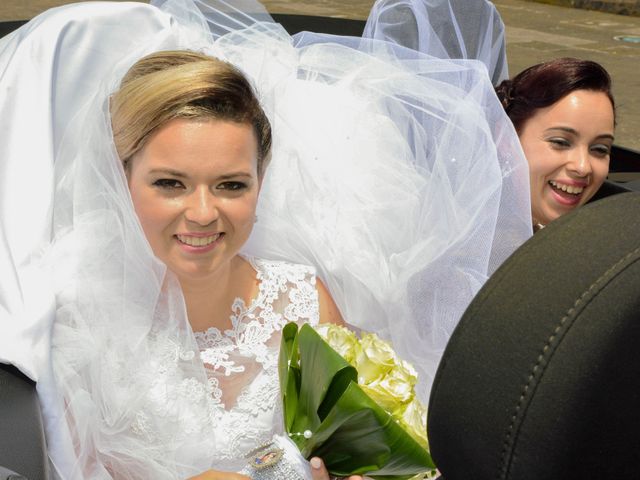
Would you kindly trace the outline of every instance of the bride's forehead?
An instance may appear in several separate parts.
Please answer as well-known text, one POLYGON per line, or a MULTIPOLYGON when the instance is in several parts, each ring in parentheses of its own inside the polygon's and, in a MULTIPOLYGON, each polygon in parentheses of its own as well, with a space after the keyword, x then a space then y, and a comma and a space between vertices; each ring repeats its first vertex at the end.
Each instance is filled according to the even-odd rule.
POLYGON ((183 169, 208 171, 212 169, 224 170, 229 169, 247 168, 252 169, 257 166, 257 142, 254 130, 250 124, 234 122, 225 120, 205 119, 174 119, 157 130, 149 139, 142 150, 138 160, 148 168, 155 168, 161 166, 170 167, 177 170, 183 169))

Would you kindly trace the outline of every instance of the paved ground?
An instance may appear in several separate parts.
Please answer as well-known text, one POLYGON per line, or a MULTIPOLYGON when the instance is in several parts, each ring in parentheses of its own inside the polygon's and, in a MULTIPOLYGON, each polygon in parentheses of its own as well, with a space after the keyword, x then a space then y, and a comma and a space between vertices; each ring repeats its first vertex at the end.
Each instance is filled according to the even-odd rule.
MULTIPOLYGON (((640 36, 640 17, 626 16, 565 7, 523 0, 494 0, 507 28, 508 55, 510 72, 514 74, 534 63, 560 56, 572 56, 591 59, 602 63, 612 75, 614 80, 614 91, 618 105, 618 126, 616 134, 616 144, 640 151, 640 57, 640 43, 628 43, 616 40, 617 36, 640 36)), ((271 13, 287 13, 328 16, 357 19, 365 19, 374 0, 263 0, 271 13)), ((50 7, 70 2, 63 0, 0 0, 0 21, 27 19, 50 7)))
POLYGON ((581 8, 619 14, 632 15, 640 16, 640 0, 533 0, 538 2, 556 5, 581 8))

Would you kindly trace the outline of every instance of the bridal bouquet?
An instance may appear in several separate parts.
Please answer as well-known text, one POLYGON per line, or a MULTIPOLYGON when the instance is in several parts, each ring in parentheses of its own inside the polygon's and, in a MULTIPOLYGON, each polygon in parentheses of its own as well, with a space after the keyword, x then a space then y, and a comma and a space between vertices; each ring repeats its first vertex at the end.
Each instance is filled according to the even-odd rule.
POLYGON ((374 478, 397 479, 423 478, 435 473, 435 467, 429 454, 426 433, 426 409, 415 397, 414 388, 417 378, 412 366, 398 358, 389 345, 374 334, 364 334, 359 338, 346 328, 329 324, 314 328, 308 325, 299 327, 291 322, 283 330, 279 363, 279 374, 283 399, 283 409, 286 432, 305 458, 321 457, 330 473, 337 476, 365 474, 374 478))

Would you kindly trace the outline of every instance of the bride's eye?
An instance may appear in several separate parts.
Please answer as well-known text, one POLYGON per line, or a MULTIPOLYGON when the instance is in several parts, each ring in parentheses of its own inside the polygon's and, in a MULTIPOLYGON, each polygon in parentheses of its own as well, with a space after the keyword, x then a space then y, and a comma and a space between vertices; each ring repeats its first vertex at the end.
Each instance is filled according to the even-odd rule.
POLYGON ((227 181, 229 182, 224 182, 218 185, 217 188, 222 190, 235 191, 239 191, 247 188, 247 184, 243 182, 233 181, 227 181))
POLYGON ((154 187, 155 186, 164 189, 173 189, 184 188, 184 185, 179 180, 171 179, 159 179, 153 182, 154 187))

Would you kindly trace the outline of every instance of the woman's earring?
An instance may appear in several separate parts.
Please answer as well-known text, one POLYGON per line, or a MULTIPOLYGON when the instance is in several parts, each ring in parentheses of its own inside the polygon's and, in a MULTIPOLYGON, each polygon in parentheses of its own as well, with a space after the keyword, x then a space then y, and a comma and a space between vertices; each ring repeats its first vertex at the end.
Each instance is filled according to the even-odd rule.
POLYGON ((257 223, 258 221, 258 217, 256 214, 254 217, 254 223, 257 223))

